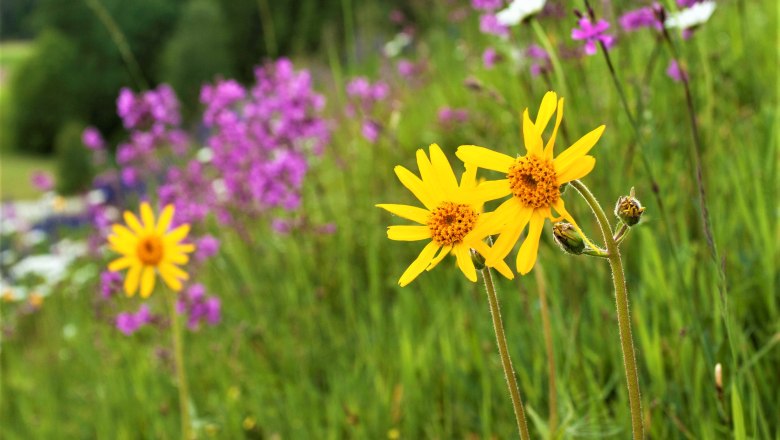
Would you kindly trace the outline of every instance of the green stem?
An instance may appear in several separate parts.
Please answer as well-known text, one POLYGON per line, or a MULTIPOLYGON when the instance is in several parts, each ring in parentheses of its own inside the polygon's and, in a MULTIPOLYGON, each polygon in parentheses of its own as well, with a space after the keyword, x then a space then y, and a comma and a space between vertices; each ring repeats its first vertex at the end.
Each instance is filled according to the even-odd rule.
POLYGON ((486 288, 495 334, 505 376, 510 393, 520 436, 523 440, 530 440, 530 437, 523 407, 522 401, 509 354, 501 316, 500 309, 491 273, 489 267, 485 267, 481 270, 486 288))
POLYGON ((627 235, 629 228, 625 223, 621 223, 621 225, 617 232, 615 234, 613 238, 614 241, 619 245, 620 245, 627 235))
POLYGON ((542 320, 546 352, 548 363, 548 380, 549 420, 548 424, 549 434, 549 438, 555 438, 558 420, 557 406, 556 374, 551 326, 546 294, 547 288, 541 263, 537 262, 534 272, 538 290, 540 303, 540 312, 542 320))
POLYGON ((176 308, 176 294, 172 292, 166 294, 169 304, 169 310, 171 322, 171 326, 173 331, 174 358, 178 384, 182 439, 189 440, 193 438, 191 431, 191 426, 189 410, 189 394, 188 385, 184 363, 182 335, 179 314, 176 308))
POLYGON ((609 262, 613 277, 620 339, 628 390, 632 424, 633 440, 639 440, 643 438, 643 431, 641 401, 636 360, 631 331, 628 299, 621 256, 617 243, 613 238, 610 224, 603 209, 589 189, 579 180, 571 181, 572 185, 586 201, 594 213, 604 238, 609 256, 609 262))

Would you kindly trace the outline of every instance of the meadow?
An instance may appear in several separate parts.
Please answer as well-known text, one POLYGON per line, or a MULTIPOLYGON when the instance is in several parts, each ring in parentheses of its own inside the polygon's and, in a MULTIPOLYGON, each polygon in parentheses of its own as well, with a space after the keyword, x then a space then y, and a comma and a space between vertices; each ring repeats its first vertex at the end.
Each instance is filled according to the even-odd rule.
MULTIPOLYGON (((618 2, 608 8, 594 1, 597 14, 610 21, 618 40, 609 55, 631 116, 636 115, 636 132, 601 51, 591 56, 560 57, 539 76, 529 74, 528 59, 512 60, 512 49, 535 43, 546 48, 579 48, 570 31, 578 23, 570 8, 512 28, 508 40, 480 33, 478 16, 463 2, 464 20, 452 20, 453 5, 429 5, 424 15, 429 23, 399 55, 417 66, 411 77, 398 73, 398 59, 380 53, 394 35, 374 35, 359 23, 385 19, 387 10, 369 5, 359 9, 343 43, 328 35, 322 56, 291 58, 296 69, 311 69, 314 89, 327 98, 322 116, 329 121, 330 137, 321 155, 312 155, 300 192, 301 206, 285 216, 293 226, 282 230, 272 222, 279 210, 244 217, 240 228, 209 214, 196 229, 219 239, 219 250, 190 274, 221 302, 221 322, 184 333, 184 364, 188 377, 193 430, 199 438, 372 438, 512 438, 518 435, 482 283, 468 282, 450 257, 403 288, 397 280, 423 246, 387 240, 386 227, 403 221, 374 206, 380 203, 418 204, 392 172, 400 164, 416 173, 415 151, 437 142, 459 175, 464 167, 454 154, 459 145, 480 145, 515 156, 524 150, 520 113, 527 107, 533 116, 548 89, 565 98, 566 108, 555 154, 601 123, 607 128, 592 152, 597 166, 583 179, 610 215, 615 202, 633 187, 646 210, 622 246, 647 439, 780 439, 780 304, 777 263, 780 230, 777 226, 778 108, 777 5, 761 2, 719 1, 714 14, 688 40, 669 30, 690 82, 692 103, 701 140, 700 150, 694 145, 684 85, 665 74, 672 52, 653 29, 622 33, 616 17, 637 5, 618 2), (372 141, 360 119, 343 109, 352 101, 344 86, 358 75, 388 83, 389 92, 370 112, 381 129, 372 141), (699 184, 706 185, 705 199, 719 261, 712 257, 699 201, 699 184), (488 69, 481 58, 486 47, 496 47, 504 58, 488 69), (440 116, 444 107, 466 110, 461 120, 440 116), (715 364, 722 364, 722 380, 716 381, 715 364)), ((100 274, 115 255, 104 248, 78 259, 34 311, 23 301, 2 301, 0 355, 0 432, 5 439, 58 438, 178 438, 180 413, 173 350, 162 282, 148 301, 122 294, 106 299, 100 296, 100 274), (143 301, 156 315, 150 324, 128 336, 116 329, 117 313, 137 310, 143 301)), ((495 277, 504 323, 532 438, 631 438, 631 422, 610 271, 605 259, 566 255, 556 246, 547 223, 534 270, 513 280, 495 277), (550 366, 542 313, 547 306, 554 365, 550 366)), ((592 240, 603 241, 590 209, 572 188, 562 194, 569 211, 592 240)), ((100 236, 88 226, 56 233, 84 240, 100 236)), ((138 212, 137 197, 123 208, 138 212)), ((150 183, 146 197, 159 200, 150 183)), ((506 261, 514 269, 514 251, 506 261)))

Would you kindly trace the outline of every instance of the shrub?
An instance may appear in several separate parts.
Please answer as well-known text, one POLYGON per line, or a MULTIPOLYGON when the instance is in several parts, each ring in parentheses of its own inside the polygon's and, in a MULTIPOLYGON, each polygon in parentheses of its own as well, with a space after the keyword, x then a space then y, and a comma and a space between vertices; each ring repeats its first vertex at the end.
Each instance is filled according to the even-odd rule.
POLYGON ((84 124, 72 121, 64 124, 56 138, 57 164, 57 191, 62 194, 72 194, 80 192, 88 188, 91 184, 93 172, 91 164, 90 151, 83 145, 81 137, 84 128, 84 124))

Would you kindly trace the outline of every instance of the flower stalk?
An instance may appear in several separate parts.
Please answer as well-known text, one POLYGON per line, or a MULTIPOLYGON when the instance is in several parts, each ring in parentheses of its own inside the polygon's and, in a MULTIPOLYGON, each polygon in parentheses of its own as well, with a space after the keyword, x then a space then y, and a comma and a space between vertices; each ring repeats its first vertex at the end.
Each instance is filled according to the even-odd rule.
POLYGON ((556 373, 550 316, 546 293, 547 289, 543 269, 541 264, 537 263, 534 273, 537 285, 540 303, 540 313, 542 321, 548 367, 548 385, 549 417, 548 421, 549 437, 554 439, 556 433, 558 421, 557 402, 556 373))
POLYGON ((603 209, 589 189, 580 180, 575 180, 570 183, 577 190, 593 211, 605 241, 614 285, 619 332, 627 384, 632 422, 632 432, 634 440, 643 440, 643 430, 641 400, 635 352, 632 339, 627 291, 623 269, 623 265, 618 245, 612 234, 611 226, 603 209))
POLYGON ((166 294, 169 305, 169 310, 173 335, 174 355, 174 359, 177 378, 177 385, 179 396, 179 400, 181 423, 182 440, 192 440, 192 435, 189 408, 189 391, 184 364, 183 347, 181 324, 176 306, 176 295, 173 291, 166 294))
POLYGON ((505 376, 510 393, 517 424, 521 440, 530 440, 530 438, 521 397, 508 351, 499 305, 491 273, 489 267, 483 267, 481 271, 484 281, 488 298, 494 330, 505 376))

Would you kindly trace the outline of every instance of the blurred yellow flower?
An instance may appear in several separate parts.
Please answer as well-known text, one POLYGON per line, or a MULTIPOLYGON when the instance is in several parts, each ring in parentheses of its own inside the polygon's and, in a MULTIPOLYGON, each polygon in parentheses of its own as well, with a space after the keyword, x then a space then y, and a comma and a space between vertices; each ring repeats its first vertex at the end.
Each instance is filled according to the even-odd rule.
MULTIPOLYGON (((482 213, 482 206, 486 200, 481 192, 476 191, 476 167, 466 167, 459 184, 448 160, 438 145, 432 144, 430 148, 430 159, 422 149, 417 150, 417 160, 421 178, 401 166, 395 166, 395 172, 401 182, 425 207, 393 204, 381 204, 375 205, 394 214, 419 224, 388 226, 388 239, 400 241, 413 241, 430 240, 416 259, 401 276, 399 284, 404 287, 425 270, 432 270, 447 254, 454 253, 459 268, 470 281, 477 282, 476 269, 471 257, 471 248, 485 256, 490 255, 490 247, 483 241, 487 236, 497 233, 501 225, 493 220, 492 213, 482 213)), ((510 279, 514 276, 503 259, 493 259, 491 266, 510 279)))
POLYGON ((605 126, 600 126, 585 135, 555 158, 553 154, 554 143, 563 115, 563 97, 558 100, 555 92, 548 92, 543 99, 535 122, 530 121, 527 107, 522 117, 524 143, 526 148, 526 155, 515 158, 483 147, 468 145, 459 147, 456 154, 466 165, 467 169, 474 166, 505 173, 507 178, 481 183, 477 189, 489 201, 509 195, 513 196, 495 210, 494 215, 502 220, 503 228, 490 255, 486 256, 488 265, 505 258, 518 240, 524 228, 528 225, 528 234, 517 255, 516 267, 519 273, 526 274, 533 268, 536 260, 540 237, 545 219, 558 220, 562 218, 570 222, 581 235, 585 237, 577 224, 567 211, 560 196, 560 187, 566 183, 583 177, 591 171, 595 164, 595 158, 587 154, 603 133, 605 126), (546 144, 543 144, 542 136, 552 117, 557 112, 556 121, 551 135, 546 144), (553 217, 551 209, 561 217, 553 217))
POLYGON ((108 238, 111 249, 121 254, 121 257, 111 262, 108 267, 110 271, 118 271, 129 268, 124 283, 126 295, 131 296, 140 288, 140 295, 145 298, 152 293, 155 283, 155 274, 158 273, 168 287, 175 291, 182 290, 182 280, 188 279, 188 274, 177 266, 188 263, 187 253, 195 251, 194 245, 180 243, 187 237, 190 227, 186 223, 168 232, 175 210, 172 205, 165 206, 156 224, 153 211, 147 202, 143 202, 140 207, 142 223, 132 212, 125 211, 124 218, 128 227, 118 224, 113 225, 111 234, 108 238))

